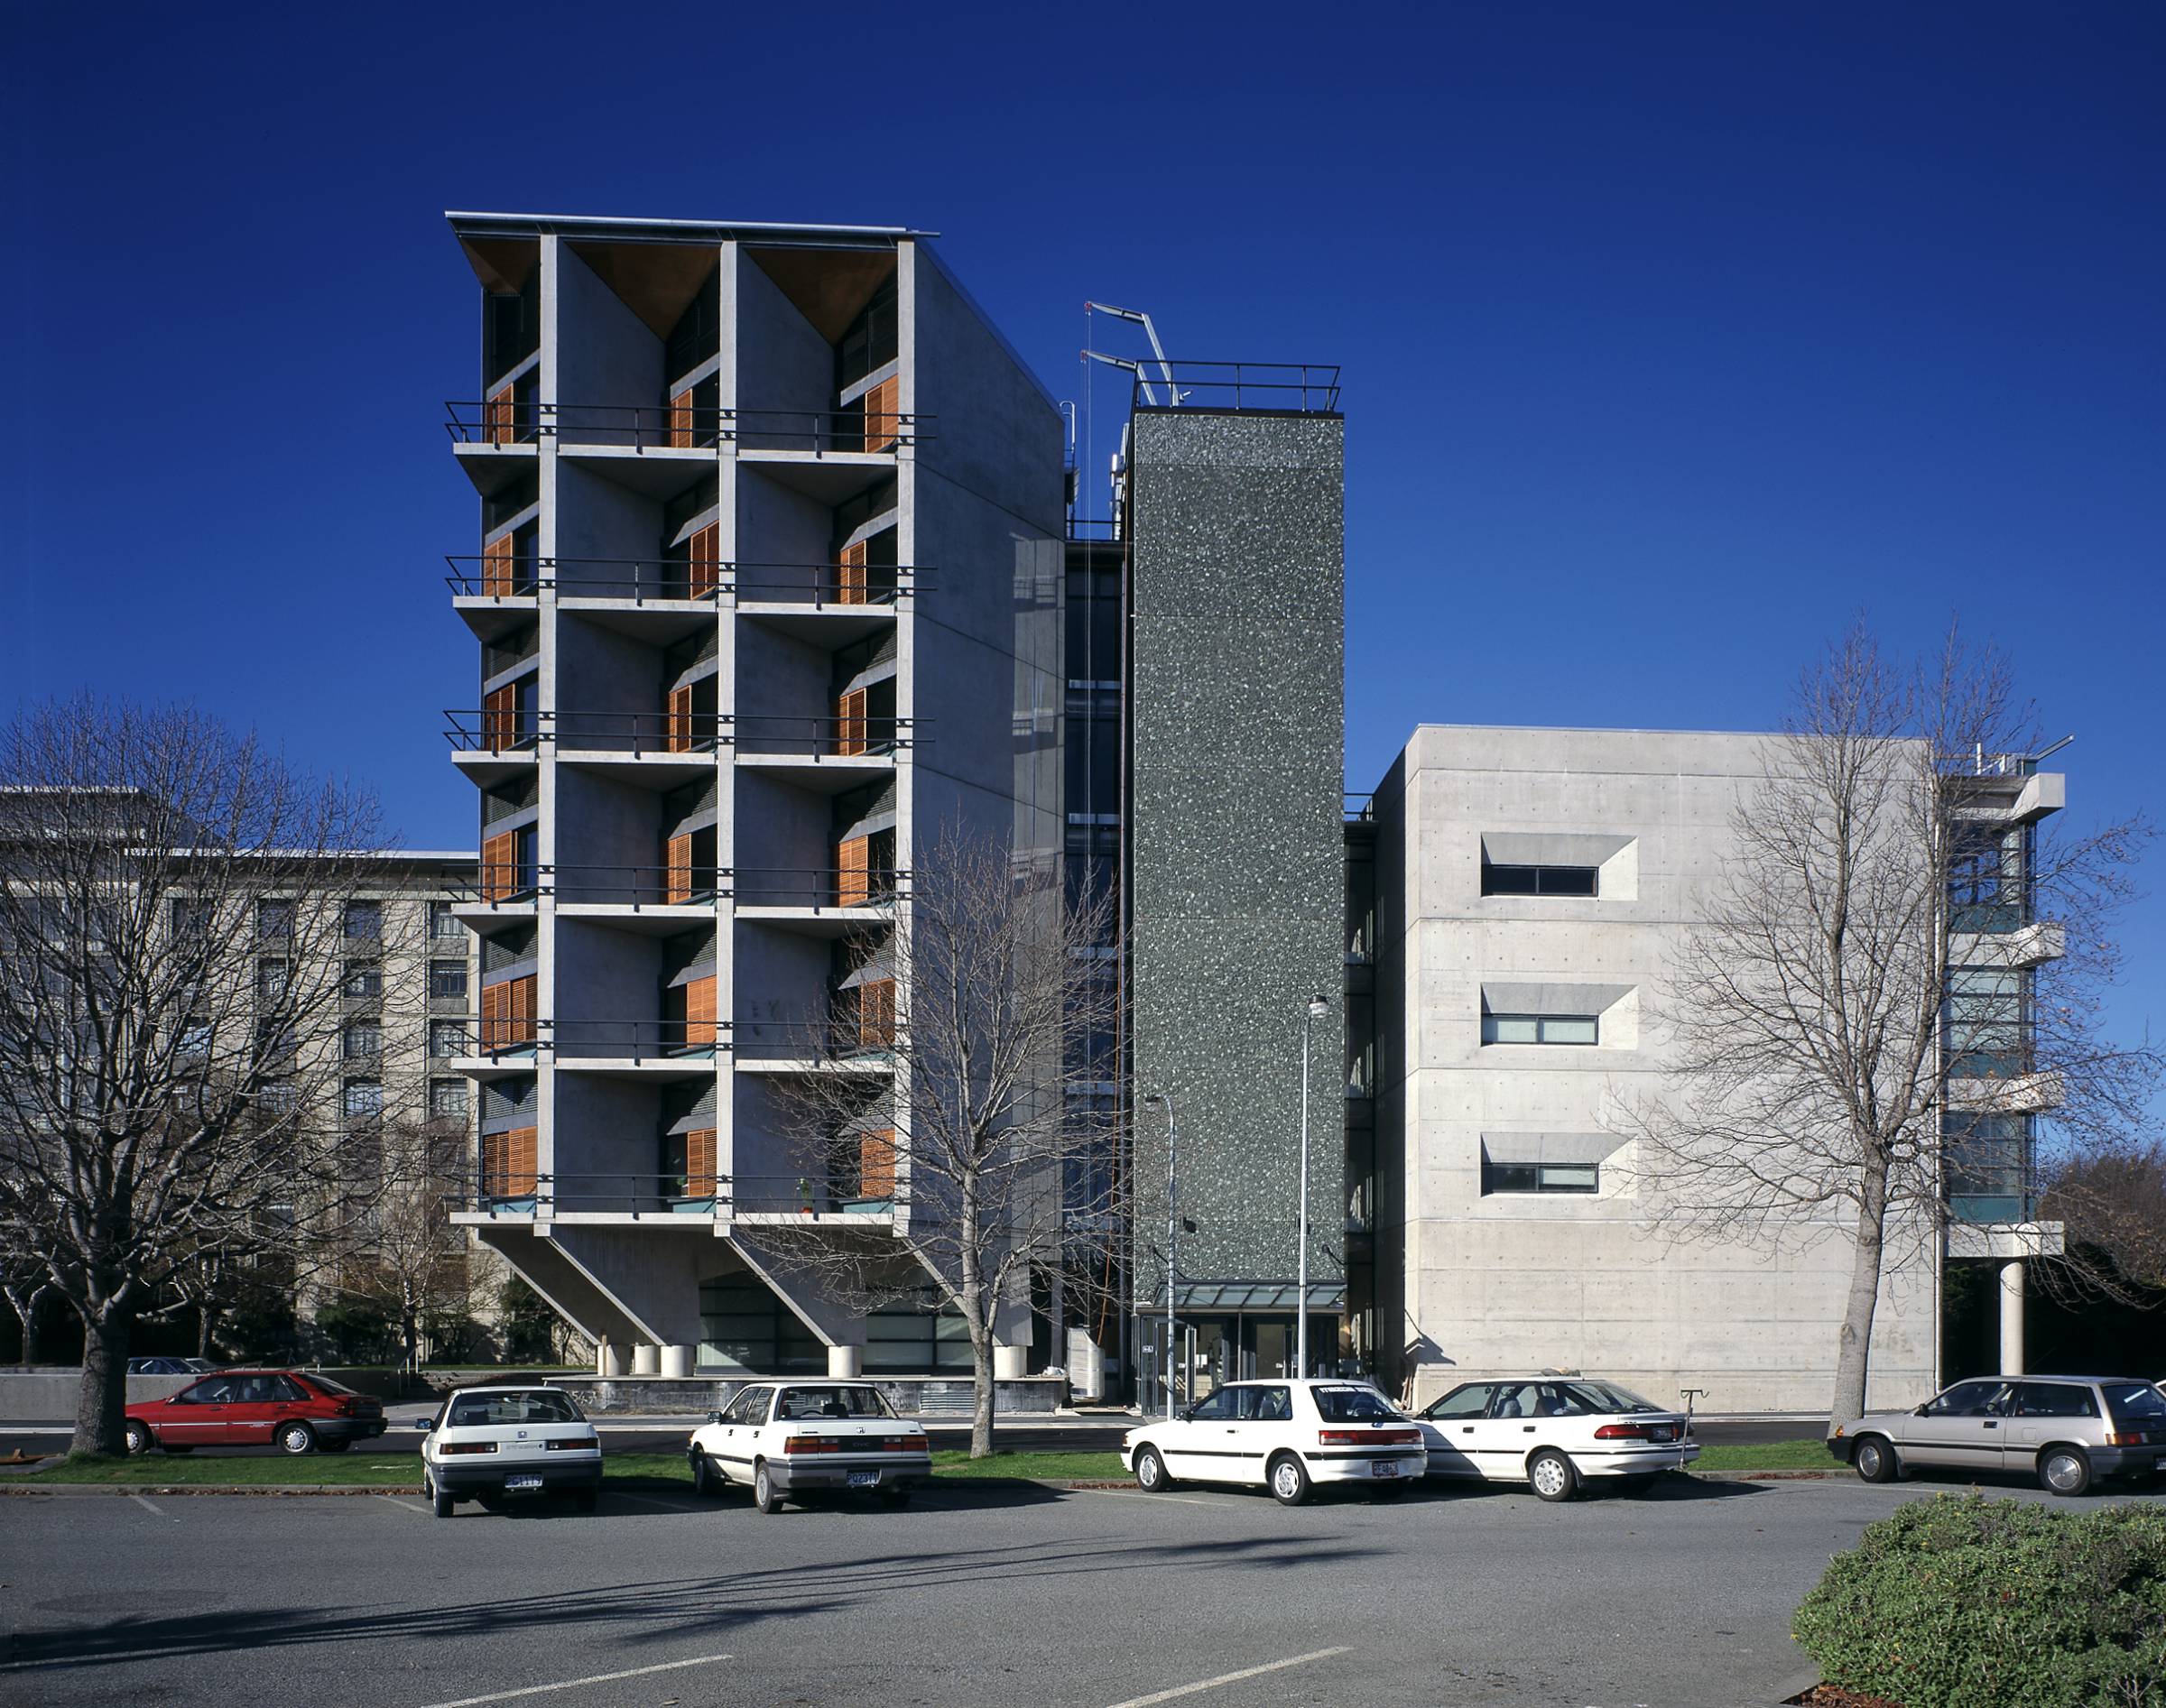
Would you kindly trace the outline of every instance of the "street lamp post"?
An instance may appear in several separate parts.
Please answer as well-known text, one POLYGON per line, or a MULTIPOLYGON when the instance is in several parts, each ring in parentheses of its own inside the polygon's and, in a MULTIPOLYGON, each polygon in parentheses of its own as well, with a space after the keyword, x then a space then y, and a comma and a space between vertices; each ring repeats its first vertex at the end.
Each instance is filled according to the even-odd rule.
POLYGON ((1297 1291, 1296 1379, 1309 1375, 1307 1288, 1309 1220, 1310 1085, 1312 1024, 1328 1011, 1325 998, 1320 992, 1312 994, 1305 1008, 1302 1032, 1299 1213, 1297 1231, 1297 1291))
POLYGON ((1169 1093, 1156 1092, 1145 1095, 1146 1105, 1164 1108, 1168 1117, 1169 1137, 1168 1176, 1168 1230, 1164 1369, 1166 1388, 1166 1416, 1171 1420, 1174 1414, 1174 1387, 1172 1370, 1175 1328, 1175 1292, 1180 1222, 1177 1196, 1177 1125, 1174 1104, 1169 1093))

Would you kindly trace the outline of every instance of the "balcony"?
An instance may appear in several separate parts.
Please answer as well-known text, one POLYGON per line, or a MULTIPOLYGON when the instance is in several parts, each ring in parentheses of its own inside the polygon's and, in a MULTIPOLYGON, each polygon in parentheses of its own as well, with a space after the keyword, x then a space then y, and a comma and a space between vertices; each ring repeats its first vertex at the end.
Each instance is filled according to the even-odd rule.
POLYGON ((735 737, 738 764, 816 794, 838 794, 893 772, 899 754, 914 744, 914 720, 846 709, 841 715, 782 714, 737 715, 735 737))
POLYGON ((735 1059, 740 1072, 777 1074, 839 1072, 882 1076, 893 1073, 898 1039, 891 993, 884 1010, 819 1020, 736 1021, 732 1028, 735 1059))
POLYGON ((532 762, 541 748, 553 746, 560 762, 602 771, 618 780, 660 789, 675 789, 697 771, 714 767, 716 750, 733 741, 730 716, 681 706, 657 712, 541 710, 525 704, 503 704, 477 709, 447 709, 445 735, 462 771, 478 782, 492 782, 532 762))
POLYGON ((816 937, 837 938, 866 926, 893 921, 894 904, 907 895, 911 872, 865 863, 826 868, 738 868, 733 875, 738 919, 763 924, 816 937))

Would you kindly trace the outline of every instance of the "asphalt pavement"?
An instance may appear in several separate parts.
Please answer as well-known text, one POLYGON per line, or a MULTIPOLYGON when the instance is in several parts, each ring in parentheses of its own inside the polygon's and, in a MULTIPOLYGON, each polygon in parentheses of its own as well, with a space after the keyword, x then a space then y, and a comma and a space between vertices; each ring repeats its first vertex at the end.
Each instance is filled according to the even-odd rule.
POLYGON ((1752 1708, 1800 1688, 1809 1667, 1787 1636, 1796 1602, 1865 1524, 1933 1491, 1917 1484, 1702 1482, 1679 1478, 1650 1496, 1615 1494, 1553 1507, 1506 1488, 1441 1486, 1282 1509, 1259 1493, 929 1490, 903 1510, 843 1500, 760 1517, 744 1497, 606 1493, 595 1516, 542 1505, 435 1520, 416 1496, 196 1496, 51 1491, 0 1492, 0 1702, 59 1708, 152 1701, 181 1708, 325 1701, 371 1708, 432 1708, 546 1697, 554 1708, 759 1707, 847 1702, 1082 1708, 1367 1703, 1559 1708, 1752 1708))

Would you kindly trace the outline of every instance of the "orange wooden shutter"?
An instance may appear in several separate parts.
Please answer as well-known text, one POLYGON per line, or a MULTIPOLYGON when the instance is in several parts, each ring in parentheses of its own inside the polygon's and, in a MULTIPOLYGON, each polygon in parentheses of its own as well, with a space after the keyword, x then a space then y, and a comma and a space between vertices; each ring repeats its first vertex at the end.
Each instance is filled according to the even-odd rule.
POLYGON ((695 598, 703 597, 716 591, 719 584, 718 523, 710 523, 696 531, 689 540, 689 596, 695 598))
POLYGON ((513 443, 516 435, 515 382, 508 382, 489 397, 485 407, 485 430, 487 443, 495 447, 513 443))
POLYGON ((491 596, 505 596, 516 592, 513 536, 508 534, 484 545, 483 552, 483 594, 491 596))
POLYGON ((532 1044, 536 1038, 536 1002, 537 979, 533 974, 512 981, 511 1014, 514 1043, 524 1045, 532 1044))
POLYGON ((690 752, 693 746, 692 729, 692 690, 690 685, 671 689, 668 698, 668 725, 667 742, 668 751, 674 752, 690 752))
POLYGON ((866 690, 861 688, 843 694, 836 701, 836 752, 842 756, 863 755, 866 751, 866 690))
POLYGON ((512 1130, 503 1135, 506 1169, 504 1196, 515 1197, 532 1196, 535 1194, 537 1179, 538 1130, 532 1126, 512 1130))
POLYGON ((506 1174, 506 1148, 504 1134, 484 1134, 481 1140, 481 1159, 482 1190, 486 1196, 495 1197, 505 1196, 503 1184, 506 1174))
POLYGON ((843 840, 838 847, 838 905, 847 906, 861 904, 869 899, 868 838, 858 837, 843 840))
POLYGON ((479 1048, 485 1054, 500 1048, 499 1034, 502 1030, 504 1010, 504 987, 501 984, 486 984, 481 991, 479 1048))
POLYGON ((717 982, 713 975, 690 981, 685 987, 685 1042, 688 1047, 712 1047, 717 1041, 716 1007, 717 982))
POLYGON ((895 1036, 895 987, 893 978, 865 982, 858 986, 858 1042, 861 1047, 878 1048, 892 1048, 895 1036))
POLYGON ((481 1048, 485 1053, 511 1048, 535 1041, 535 977, 532 975, 483 986, 481 1007, 481 1048))
POLYGON ((685 1135, 687 1164, 686 1196, 698 1197, 715 1196, 717 1185, 717 1130, 693 1130, 685 1135))
POLYGON ((689 388, 671 396, 670 407, 670 445, 673 448, 690 448, 695 444, 693 392, 689 388))
POLYGON ((674 904, 690 900, 692 890, 691 872, 692 837, 688 834, 669 838, 667 848, 667 881, 665 897, 667 902, 674 904))
POLYGON ((515 885, 517 833, 512 832, 485 839, 483 845, 481 879, 482 899, 492 902, 504 900, 514 892, 515 885))
POLYGON ((842 549, 838 567, 838 603, 852 605, 866 603, 866 544, 860 541, 842 549))
POLYGON ((509 684, 486 694, 484 700, 483 746, 489 751, 497 752, 514 744, 517 732, 517 684, 509 684))
POLYGON ((894 1133, 893 1129, 876 1129, 865 1131, 859 1135, 859 1196, 866 1199, 891 1198, 894 1196, 895 1159, 894 1133))
POLYGON ((884 451, 894 446, 900 438, 897 407, 899 396, 899 378, 892 375, 864 393, 865 450, 884 451))

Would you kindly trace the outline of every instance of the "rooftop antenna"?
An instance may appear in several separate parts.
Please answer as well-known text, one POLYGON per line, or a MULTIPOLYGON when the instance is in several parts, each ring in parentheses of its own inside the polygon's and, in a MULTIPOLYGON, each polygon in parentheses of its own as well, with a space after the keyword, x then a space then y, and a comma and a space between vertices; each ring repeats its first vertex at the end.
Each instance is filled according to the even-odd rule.
MULTIPOLYGON (((1104 312, 1116 319, 1141 325, 1143 328, 1152 348, 1169 395, 1169 406, 1177 406, 1180 399, 1168 360, 1152 319, 1147 312, 1090 301, 1086 301, 1087 311, 1104 312)), ((1141 365, 1115 363, 1115 365, 1127 365, 1142 379, 1141 365)), ((1144 388, 1147 400, 1150 396, 1147 385, 1144 388)))

